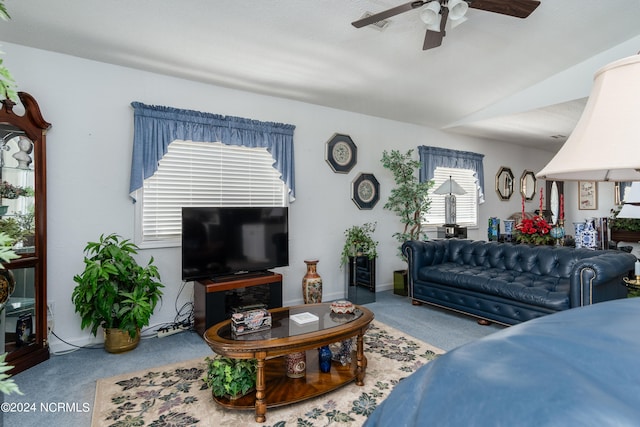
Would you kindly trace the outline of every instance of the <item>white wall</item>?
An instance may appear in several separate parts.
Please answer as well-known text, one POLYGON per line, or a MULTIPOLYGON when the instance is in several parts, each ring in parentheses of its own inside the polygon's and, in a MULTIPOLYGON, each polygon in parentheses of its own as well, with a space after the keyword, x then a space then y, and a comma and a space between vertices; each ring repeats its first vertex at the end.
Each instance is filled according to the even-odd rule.
MULTIPOLYGON (((405 266, 396 255, 396 243, 391 236, 400 227, 396 217, 382 208, 393 184, 391 174, 380 165, 382 150, 398 149, 403 151, 423 144, 484 153, 486 203, 480 206, 479 228, 469 231, 469 238, 486 240, 486 226, 489 216, 504 218, 522 209, 517 195, 507 202, 499 201, 494 191, 494 176, 500 166, 510 166, 517 178, 525 168, 538 172, 550 159, 552 153, 444 133, 438 130, 281 99, 232 90, 14 45, 3 43, 5 63, 16 79, 20 89, 33 95, 39 103, 44 117, 53 126, 48 134, 48 299, 55 302, 55 333, 68 342, 84 345, 94 339, 79 327, 80 322, 72 304, 73 276, 83 270, 82 251, 87 241, 93 241, 102 233, 116 232, 127 238, 134 238, 134 207, 128 196, 133 120, 132 101, 291 124, 295 125, 296 199, 290 210, 290 267, 278 269, 284 276, 284 304, 288 305, 302 302, 301 279, 305 271, 304 259, 319 258, 318 271, 323 278, 325 301, 344 296, 345 273, 339 267, 344 230, 355 224, 377 220, 376 238, 380 241, 377 280, 378 289, 391 289, 392 271, 405 266), (325 143, 336 132, 349 134, 358 147, 358 163, 349 174, 335 174, 325 162, 325 143), (381 201, 371 210, 359 210, 351 200, 351 183, 360 172, 374 173, 381 184, 381 201)), ((141 250, 140 260, 154 256, 166 287, 163 305, 152 318, 152 324, 174 320, 175 308, 191 298, 192 286, 175 302, 181 285, 179 248, 141 250)), ((51 343, 54 350, 65 348, 64 344, 54 338, 51 343)), ((527 204, 527 210, 535 210, 536 200, 527 204)), ((566 218, 571 221, 569 205, 566 218)))

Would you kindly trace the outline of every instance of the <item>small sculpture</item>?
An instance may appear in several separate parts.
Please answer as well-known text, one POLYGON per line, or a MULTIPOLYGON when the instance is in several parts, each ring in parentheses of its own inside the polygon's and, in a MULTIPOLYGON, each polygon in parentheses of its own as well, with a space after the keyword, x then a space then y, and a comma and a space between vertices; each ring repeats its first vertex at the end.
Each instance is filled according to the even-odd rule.
POLYGON ((18 161, 18 168, 23 169, 29 169, 32 162, 33 161, 30 155, 33 149, 33 142, 24 136, 20 136, 17 143, 18 147, 20 151, 16 152, 12 157, 18 161))

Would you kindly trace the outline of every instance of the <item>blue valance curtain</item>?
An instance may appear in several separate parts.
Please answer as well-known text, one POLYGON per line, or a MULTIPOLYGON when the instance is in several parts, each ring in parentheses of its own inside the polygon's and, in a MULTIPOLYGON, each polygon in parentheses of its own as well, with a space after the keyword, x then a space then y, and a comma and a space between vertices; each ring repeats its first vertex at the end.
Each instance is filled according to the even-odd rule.
POLYGON ((429 146, 418 146, 421 164, 420 173, 420 178, 421 182, 432 180, 434 177, 434 172, 437 167, 442 167, 473 170, 478 190, 478 203, 484 203, 484 178, 483 161, 484 155, 471 152, 461 151, 429 146))
POLYGON ((294 152, 293 141, 294 125, 258 121, 242 118, 160 106, 151 106, 136 102, 131 102, 134 109, 134 130, 133 151, 130 182, 130 194, 141 188, 144 180, 152 176, 158 168, 158 163, 167 152, 169 144, 175 140, 188 140, 200 142, 219 142, 230 145, 266 148, 275 160, 274 167, 280 172, 282 181, 289 187, 291 201, 295 196, 294 152))

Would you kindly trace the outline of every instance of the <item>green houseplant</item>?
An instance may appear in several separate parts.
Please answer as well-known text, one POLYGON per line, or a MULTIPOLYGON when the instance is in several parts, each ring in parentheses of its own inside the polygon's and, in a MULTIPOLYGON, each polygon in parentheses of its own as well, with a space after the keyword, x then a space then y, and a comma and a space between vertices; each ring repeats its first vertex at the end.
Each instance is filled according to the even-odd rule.
POLYGON ((72 300, 82 320, 81 328, 91 327, 92 335, 96 335, 98 327, 102 326, 105 331, 105 350, 112 352, 126 351, 135 348, 139 340, 139 330, 149 324, 150 317, 162 295, 159 273, 152 257, 146 266, 139 265, 133 257, 139 249, 134 243, 115 234, 101 235, 97 242, 89 242, 84 249, 84 260, 85 268, 82 273, 74 276, 74 280, 77 284, 72 293, 72 300), (127 334, 132 341, 130 347, 109 341, 110 337, 118 340, 115 329, 127 334))
POLYGON ((341 256, 341 265, 346 265, 349 261, 349 257, 358 256, 365 256, 371 259, 377 258, 377 249, 378 241, 373 240, 372 235, 375 230, 377 223, 366 223, 360 226, 355 225, 344 231, 345 241, 341 256))
MULTIPOLYGON (((426 235, 422 230, 422 222, 424 214, 428 212, 431 202, 428 196, 428 191, 433 185, 433 181, 420 182, 418 174, 421 163, 413 158, 413 150, 409 150, 403 154, 396 149, 389 152, 385 150, 381 161, 384 167, 392 172, 397 187, 391 189, 389 198, 384 208, 390 210, 398 215, 403 226, 402 231, 393 234, 400 244, 398 248, 398 255, 406 261, 401 251, 402 244, 408 240, 427 239, 426 235)), ((394 294, 408 296, 408 275, 407 270, 398 270, 393 272, 394 294)))
MULTIPOLYGON (((16 90, 16 85, 13 77, 9 71, 3 63, 3 59, 0 58, 0 100, 8 98, 12 100, 17 102, 18 97, 16 90)), ((3 0, 0 0, 0 19, 7 21, 11 18, 7 10, 3 0)))
MULTIPOLYGON (((7 354, 8 353, 0 354, 0 393, 7 394, 16 393, 22 395, 17 385, 6 372, 14 368, 5 362, 7 354)), ((20 257, 11 248, 11 238, 4 233, 0 232, 0 262, 7 262, 20 257)), ((4 309, 6 302, 10 297, 11 289, 0 289, 0 314, 4 309)), ((4 269, 4 265, 0 263, 0 269, 4 269)))
POLYGON ((621 205, 616 208, 611 210, 611 215, 609 221, 609 226, 611 230, 631 232, 636 232, 640 233, 640 219, 634 218, 618 218, 618 215, 621 209, 621 205))
POLYGON ((420 164, 418 160, 413 159, 413 150, 409 150, 404 154, 395 149, 390 152, 385 150, 381 161, 384 167, 392 172, 396 186, 391 190, 389 198, 384 207, 398 215, 403 226, 402 231, 393 234, 401 245, 408 240, 426 239, 427 237, 422 228, 423 216, 428 212, 431 202, 428 196, 428 192, 433 185, 433 181, 420 182, 418 175, 420 164))
POLYGON ((248 393, 254 389, 256 384, 257 361, 254 359, 234 359, 225 357, 207 358, 207 372, 203 380, 208 387, 212 389, 212 394, 217 397, 226 397, 230 399, 236 399, 248 393))

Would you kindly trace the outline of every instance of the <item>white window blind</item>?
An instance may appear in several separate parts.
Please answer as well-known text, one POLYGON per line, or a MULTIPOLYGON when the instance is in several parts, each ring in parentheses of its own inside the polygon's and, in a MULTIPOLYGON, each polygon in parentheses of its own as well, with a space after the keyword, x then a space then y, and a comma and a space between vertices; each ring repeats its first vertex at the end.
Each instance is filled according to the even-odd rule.
POLYGON ((433 194, 434 191, 445 181, 450 177, 460 185, 467 193, 463 195, 456 195, 456 224, 463 226, 477 226, 477 220, 478 207, 477 196, 477 190, 475 182, 474 174, 473 170, 440 167, 436 167, 434 174, 434 185, 429 193, 431 203, 429 211, 425 216, 426 223, 429 225, 441 225, 445 223, 445 207, 444 203, 445 195, 433 194))
POLYGON ((274 158, 263 148, 250 148, 213 143, 208 143, 176 140, 169 145, 168 152, 159 163, 158 171, 145 181, 143 186, 141 224, 142 242, 169 241, 179 242, 181 235, 181 208, 189 206, 285 206, 287 190, 277 170, 273 168, 274 158))

